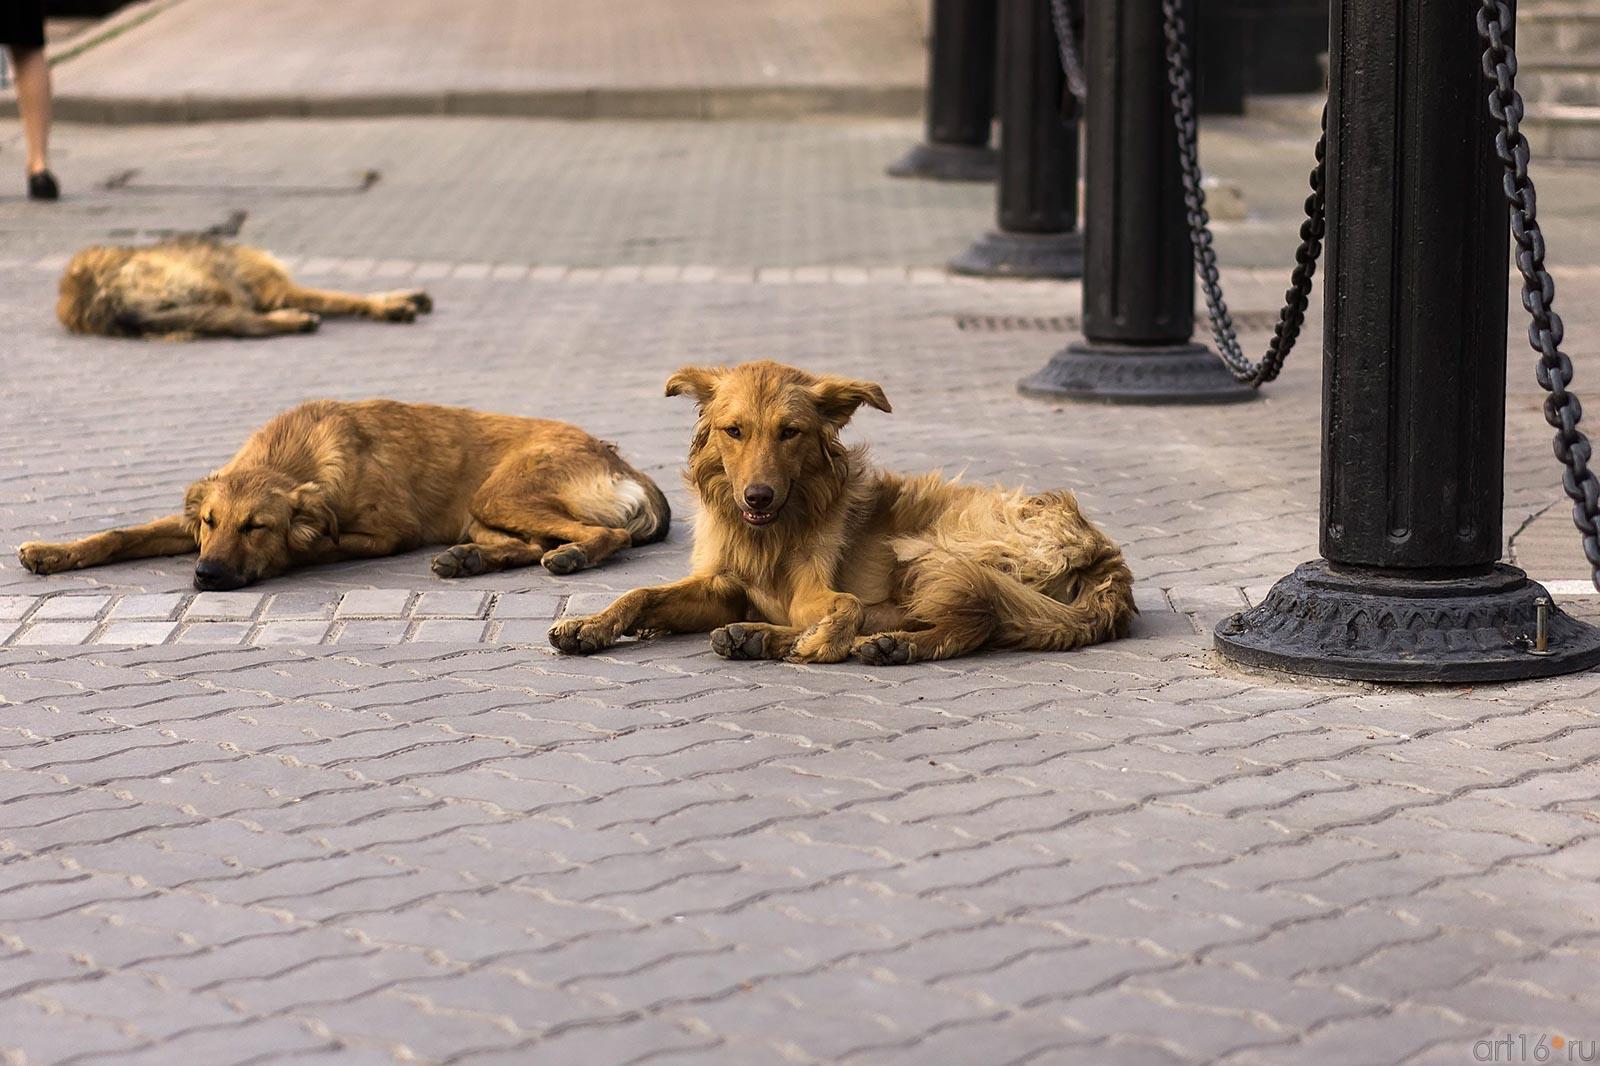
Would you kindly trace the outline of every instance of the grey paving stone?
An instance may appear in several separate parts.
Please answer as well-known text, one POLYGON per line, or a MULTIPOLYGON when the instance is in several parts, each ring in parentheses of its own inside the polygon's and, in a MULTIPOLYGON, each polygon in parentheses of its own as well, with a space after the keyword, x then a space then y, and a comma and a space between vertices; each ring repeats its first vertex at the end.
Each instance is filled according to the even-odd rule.
POLYGON ((177 622, 147 621, 114 621, 105 625, 95 638, 95 643, 108 644, 150 645, 166 643, 178 629, 177 622))
POLYGON ((307 592, 288 592, 272 594, 262 615, 264 620, 331 619, 340 598, 337 593, 307 592))
POLYGON ((578 592, 569 597, 562 612, 562 617, 579 617, 599 612, 614 602, 620 593, 600 592, 578 592))
POLYGON ((548 647, 548 631, 551 624, 551 620, 533 619, 512 619, 507 621, 492 624, 493 639, 499 643, 532 645, 541 648, 548 647))
POLYGON ((213 622, 204 621, 185 624, 175 640, 181 644, 238 644, 244 642, 253 626, 247 622, 213 622))
POLYGON ((201 592, 196 594, 184 612, 183 619, 187 622, 210 620, 232 621, 253 618, 260 608, 264 598, 262 594, 250 592, 201 592))
POLYGON ((0 596, 0 621, 16 621, 23 618, 39 604, 38 597, 19 595, 17 596, 0 596))
POLYGON ((488 593, 473 591, 428 591, 419 596, 412 613, 417 618, 478 618, 483 616, 487 607, 488 593))
POLYGON ((413 594, 406 589, 357 589, 345 592, 340 599, 336 612, 338 618, 363 618, 367 617, 392 618, 403 616, 413 594))
POLYGON ((263 622, 256 631, 253 639, 255 644, 263 646, 288 644, 293 645, 318 644, 324 641, 330 631, 330 623, 322 620, 304 620, 288 619, 263 622))
POLYGON ((167 620, 173 618, 186 599, 183 593, 161 593, 157 594, 139 594, 122 596, 113 604, 106 617, 112 620, 167 620))
POLYGON ((98 626, 95 621, 59 621, 31 623, 13 634, 10 643, 14 645, 73 645, 86 641, 98 626))
POLYGON ((354 620, 339 624, 333 635, 333 643, 345 645, 395 645, 405 639, 411 623, 405 620, 354 620))
POLYGON ((421 643, 438 643, 471 644, 481 640, 488 624, 478 620, 447 618, 430 618, 415 623, 409 639, 421 643))
POLYGON ((111 600, 109 596, 68 595, 51 597, 40 602, 30 616, 31 620, 39 622, 49 621, 93 619, 99 617, 111 600))
POLYGON ((553 619, 563 598, 563 594, 540 592, 508 592, 500 595, 496 600, 490 616, 497 619, 553 619))

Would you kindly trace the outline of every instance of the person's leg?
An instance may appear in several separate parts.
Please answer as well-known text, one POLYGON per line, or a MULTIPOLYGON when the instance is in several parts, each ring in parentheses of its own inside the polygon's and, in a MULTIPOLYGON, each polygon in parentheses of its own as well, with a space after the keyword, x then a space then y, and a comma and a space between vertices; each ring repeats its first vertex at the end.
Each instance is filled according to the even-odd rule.
POLYGON ((18 105, 26 141, 27 171, 30 176, 48 170, 48 141, 52 107, 49 66, 43 48, 20 48, 12 46, 10 50, 18 105))

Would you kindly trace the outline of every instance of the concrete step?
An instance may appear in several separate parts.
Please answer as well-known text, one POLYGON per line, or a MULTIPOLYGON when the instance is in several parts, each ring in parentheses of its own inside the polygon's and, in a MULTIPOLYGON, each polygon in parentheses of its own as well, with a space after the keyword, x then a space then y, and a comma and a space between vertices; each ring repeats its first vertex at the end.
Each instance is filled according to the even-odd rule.
POLYGON ((1538 9, 1520 12, 1517 23, 1517 54, 1531 63, 1545 62, 1600 63, 1600 7, 1563 5, 1559 8, 1538 9))
POLYGON ((1517 85, 1528 104, 1546 104, 1588 107, 1600 106, 1600 65, 1585 67, 1524 67, 1518 74, 1517 85))
POLYGON ((1528 139, 1535 163, 1541 159, 1584 160, 1600 161, 1600 106, 1580 106, 1544 103, 1530 104, 1522 129, 1528 139))
POLYGON ((1520 62, 1518 85, 1529 108, 1524 129, 1536 158, 1571 160, 1600 160, 1600 0, 1525 0, 1518 8, 1517 49, 1520 62))

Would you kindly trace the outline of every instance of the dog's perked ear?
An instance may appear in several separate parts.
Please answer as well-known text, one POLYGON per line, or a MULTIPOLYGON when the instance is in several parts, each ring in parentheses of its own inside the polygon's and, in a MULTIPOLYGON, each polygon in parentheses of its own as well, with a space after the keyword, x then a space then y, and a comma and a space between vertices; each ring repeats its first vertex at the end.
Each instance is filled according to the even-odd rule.
POLYGON ((703 407, 714 395, 717 384, 727 371, 720 367, 707 367, 685 366, 673 373, 666 382, 665 395, 670 397, 687 394, 693 397, 698 405, 703 407))
POLYGON ((860 381, 826 375, 818 378, 810 388, 811 395, 819 413, 835 426, 841 427, 847 423, 859 407, 864 404, 889 414, 892 409, 882 389, 877 383, 860 381))
POLYGON ((337 516, 328 503, 323 489, 315 482, 305 482, 295 488, 289 495, 292 511, 288 540, 292 550, 308 551, 324 536, 337 541, 339 536, 337 516))

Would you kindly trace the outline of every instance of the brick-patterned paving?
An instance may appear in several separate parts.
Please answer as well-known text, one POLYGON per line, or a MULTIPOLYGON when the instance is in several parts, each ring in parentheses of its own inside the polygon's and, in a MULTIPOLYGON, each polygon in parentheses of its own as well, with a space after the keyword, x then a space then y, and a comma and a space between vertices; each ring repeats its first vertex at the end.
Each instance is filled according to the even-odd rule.
POLYGON ((900 671, 723 663, 695 639, 668 640, 582 661, 523 647, 398 648, 322 653, 293 648, 0 651, 3 855, 0 859, 0 1042, 36 1061, 238 1061, 299 1051, 443 1061, 1149 1062, 1464 1062, 1475 1039, 1520 1028, 1581 1034, 1592 1019, 1600 917, 1593 888, 1600 842, 1600 677, 1445 693, 1286 686, 1217 671, 1183 615, 1150 611, 1138 640, 1042 660, 1007 653, 900 671))
MULTIPOLYGON (((1600 673, 1518 685, 1383 690, 1244 675, 1211 657, 1208 626, 1315 551, 1318 367, 1312 343, 1261 403, 1227 410, 1060 407, 1018 399, 1011 384, 1043 361, 1063 334, 959 330, 963 315, 1035 319, 1076 313, 1076 287, 947 282, 920 253, 854 263, 829 220, 774 219, 795 256, 813 239, 822 277, 721 244, 718 256, 646 261, 608 244, 609 264, 504 254, 504 231, 469 226, 354 247, 322 201, 301 220, 263 194, 259 237, 360 286, 429 273, 440 310, 416 327, 330 323, 317 335, 264 343, 149 345, 68 338, 50 321, 51 263, 97 224, 82 212, 47 220, 0 202, 0 219, 31 230, 23 258, 0 271, 0 883, 0 1062, 36 1063, 1079 1063, 1471 1063, 1475 1041, 1523 1033, 1594 1037, 1600 921, 1600 673), (685 568, 690 503, 678 477, 691 411, 659 390, 679 363, 769 356, 883 381, 896 413, 864 413, 850 432, 887 464, 1077 489, 1086 508, 1128 546, 1144 614, 1130 640, 1065 655, 992 654, 898 669, 723 662, 697 636, 625 644, 595 659, 558 658, 541 641, 548 621, 685 568), (160 514, 274 410, 306 397, 381 395, 566 417, 616 441, 669 492, 677 520, 670 540, 565 579, 528 569, 452 584, 431 577, 427 552, 305 571, 227 595, 194 593, 187 559, 145 561, 42 579, 19 571, 10 547, 160 514)), ((1547 433, 1519 353, 1509 403, 1507 535, 1558 499, 1547 433)), ((988 223, 982 197, 935 206, 887 183, 879 195, 952 231, 988 223)), ((412 124, 352 124, 349 139, 403 153, 412 124)), ((1241 310, 1270 307, 1275 275, 1232 271, 1241 310)), ((1583 273, 1566 293, 1574 338, 1596 322, 1583 273)), ((415 189, 360 207, 369 222, 425 196, 415 189)), ((289 158, 292 129, 267 126, 253 137, 289 158)), ((755 246, 766 222, 736 211, 728 224, 755 246)), ((119 132, 123 144, 172 144, 165 131, 119 132)), ((663 133, 613 129, 618 152, 663 133)), ((1572 545, 1529 563, 1558 577, 1572 545)), ((1578 598, 1571 609, 1600 622, 1600 597, 1578 598)), ((543 218, 532 205, 506 231, 543 218)))

